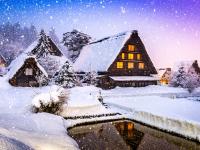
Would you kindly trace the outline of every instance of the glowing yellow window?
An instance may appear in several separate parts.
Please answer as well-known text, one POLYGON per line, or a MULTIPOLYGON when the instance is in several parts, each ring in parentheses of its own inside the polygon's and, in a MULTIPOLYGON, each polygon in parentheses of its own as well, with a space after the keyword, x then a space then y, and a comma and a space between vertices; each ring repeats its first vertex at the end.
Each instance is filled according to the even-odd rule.
POLYGON ((123 68, 123 62, 117 62, 117 68, 123 68))
POLYGON ((128 130, 133 130, 134 128, 134 127, 133 123, 128 123, 128 130))
POLYGON ((139 63, 139 69, 144 69, 144 63, 139 63))
POLYGON ((141 54, 137 54, 137 60, 141 60, 141 54))
POLYGON ((122 59, 125 59, 125 54, 123 52, 121 55, 122 59))
POLYGON ((128 69, 130 69, 134 68, 134 63, 132 62, 128 62, 128 69))
POLYGON ((128 59, 132 59, 130 60, 134 59, 134 54, 128 54, 128 59))
POLYGON ((130 51, 134 51, 135 50, 135 46, 133 45, 128 45, 128 50, 130 51))

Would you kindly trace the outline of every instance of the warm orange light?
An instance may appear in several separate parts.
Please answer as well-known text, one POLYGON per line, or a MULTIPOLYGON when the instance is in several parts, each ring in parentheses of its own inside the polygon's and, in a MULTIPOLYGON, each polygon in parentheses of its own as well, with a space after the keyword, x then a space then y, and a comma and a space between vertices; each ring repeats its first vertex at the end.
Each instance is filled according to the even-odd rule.
POLYGON ((130 60, 134 59, 134 54, 130 54, 129 52, 128 56, 128 60, 129 58, 130 60))
POLYGON ((139 68, 140 69, 144 69, 144 63, 139 63, 138 69, 139 68))
POLYGON ((121 55, 122 59, 125 59, 125 53, 122 53, 121 55))
POLYGON ((132 62, 128 62, 128 69, 130 69, 134 68, 134 63, 132 62))
POLYGON ((128 45, 128 50, 130 51, 134 51, 135 50, 135 46, 133 45, 128 45))
POLYGON ((117 62, 117 68, 121 69, 122 67, 123 69, 123 62, 117 62))
POLYGON ((137 54, 137 60, 141 60, 141 54, 137 54))

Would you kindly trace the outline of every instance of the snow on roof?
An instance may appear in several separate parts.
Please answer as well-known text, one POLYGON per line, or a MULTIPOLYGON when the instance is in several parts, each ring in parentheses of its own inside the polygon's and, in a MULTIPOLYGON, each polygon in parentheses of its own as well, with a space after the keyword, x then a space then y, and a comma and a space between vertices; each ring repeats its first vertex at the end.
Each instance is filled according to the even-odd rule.
POLYGON ((155 81, 160 80, 158 78, 149 76, 110 76, 113 80, 118 81, 155 81))
POLYGON ((95 42, 93 42, 83 47, 82 51, 81 51, 80 55, 74 64, 74 70, 77 72, 81 72, 81 71, 85 72, 96 71, 96 72, 101 71, 106 71, 115 59, 124 45, 126 41, 130 38, 131 34, 137 31, 130 31, 122 33, 113 36, 105 38, 104 38, 95 42))
POLYGON ((157 72, 158 72, 157 76, 160 78, 162 78, 163 74, 164 75, 166 71, 166 69, 158 69, 157 72))
POLYGON ((30 58, 34 58, 35 61, 38 68, 43 72, 46 77, 48 77, 48 75, 44 68, 38 63, 35 57, 36 56, 29 56, 23 53, 14 60, 12 62, 9 67, 9 71, 6 76, 10 79, 12 78, 23 65, 26 60, 30 58))
POLYGON ((195 61, 196 60, 190 60, 186 61, 180 61, 175 63, 173 69, 173 71, 179 71, 177 70, 181 67, 184 67, 184 70, 187 71, 190 69, 195 61))
MULTIPOLYGON (((47 66, 44 66, 40 63, 38 63, 38 59, 39 60, 36 56, 31 53, 34 48, 37 47, 39 38, 33 42, 25 51, 14 60, 11 63, 8 68, 9 68, 9 72, 7 74, 9 78, 12 78, 18 70, 19 69, 20 69, 22 65, 23 65, 25 60, 31 57, 33 57, 35 60, 39 69, 44 73, 47 78, 50 72, 50 75, 52 75, 51 72, 55 72, 54 73, 59 70, 60 70, 60 69, 67 60, 67 59, 63 54, 60 58, 60 56, 55 56, 51 55, 50 58, 55 60, 55 64, 58 66, 54 67, 55 70, 53 70, 49 71, 46 67, 47 66)), ((47 59, 46 58, 45 62, 48 63, 48 61, 51 61, 47 59)))

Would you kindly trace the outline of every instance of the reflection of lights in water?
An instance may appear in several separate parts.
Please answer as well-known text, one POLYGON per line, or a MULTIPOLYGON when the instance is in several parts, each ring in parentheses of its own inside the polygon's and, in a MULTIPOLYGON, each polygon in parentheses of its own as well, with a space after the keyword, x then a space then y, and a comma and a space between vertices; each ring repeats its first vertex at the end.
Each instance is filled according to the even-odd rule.
POLYGON ((164 146, 168 149, 174 149, 174 147, 177 149, 194 149, 194 146, 200 148, 200 146, 196 145, 193 143, 184 139, 172 136, 154 129, 149 128, 138 124, 137 123, 135 124, 129 121, 125 121, 123 122, 103 123, 99 124, 84 126, 80 128, 79 127, 72 129, 72 132, 69 130, 70 135, 74 135, 72 137, 76 140, 79 145, 80 148, 84 150, 88 150, 93 149, 98 150, 103 149, 110 150, 117 149, 121 150, 138 149, 160 149, 162 145, 163 146, 164 146))

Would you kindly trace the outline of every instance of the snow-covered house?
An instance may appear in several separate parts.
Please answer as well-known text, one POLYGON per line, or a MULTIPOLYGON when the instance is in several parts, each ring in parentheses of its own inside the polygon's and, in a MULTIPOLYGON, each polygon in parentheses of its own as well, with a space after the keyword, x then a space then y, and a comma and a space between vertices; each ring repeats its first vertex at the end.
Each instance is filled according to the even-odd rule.
POLYGON ((161 85, 164 85, 169 84, 170 79, 171 75, 171 68, 160 68, 159 70, 158 68, 158 72, 157 70, 159 79, 161 85))
POLYGON ((105 88, 111 88, 117 86, 126 87, 131 86, 136 87, 140 87, 155 84, 157 84, 158 79, 150 75, 158 74, 139 36, 137 30, 122 33, 93 42, 83 47, 82 51, 81 51, 80 55, 74 64, 74 69, 77 74, 81 76, 82 75, 89 72, 96 72, 98 75, 98 86, 105 88))
POLYGON ((46 82, 46 77, 49 80, 53 77, 56 72, 60 70, 60 69, 67 60, 66 58, 50 38, 50 37, 45 34, 43 30, 42 30, 38 39, 34 42, 19 56, 10 64, 8 73, 9 83, 14 86, 37 86, 42 85, 38 82, 46 82), (44 73, 42 74, 42 76, 40 72, 44 73), (35 82, 37 81, 38 83, 35 82))
POLYGON ((18 59, 17 64, 13 67, 11 72, 9 72, 9 75, 13 77, 9 80, 9 83, 14 86, 19 86, 26 87, 33 86, 33 87, 45 85, 48 83, 48 75, 46 71, 44 69, 37 61, 34 56, 31 56, 24 59, 18 59))

